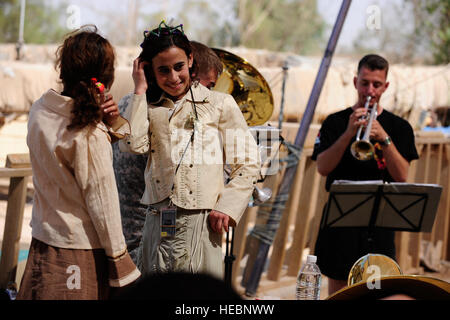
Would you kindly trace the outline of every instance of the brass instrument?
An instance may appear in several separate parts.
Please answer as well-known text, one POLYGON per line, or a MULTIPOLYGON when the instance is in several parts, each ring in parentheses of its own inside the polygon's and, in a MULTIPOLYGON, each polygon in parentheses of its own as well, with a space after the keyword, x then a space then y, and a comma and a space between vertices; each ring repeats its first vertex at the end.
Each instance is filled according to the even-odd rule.
POLYGON ((213 51, 218 55, 222 62, 224 67, 222 74, 219 77, 213 90, 227 93, 233 96, 239 106, 248 126, 255 126, 262 125, 268 121, 272 115, 274 107, 273 98, 270 88, 263 76, 249 63, 244 59, 238 56, 224 50, 214 48, 213 51))
MULTIPOLYGON (((362 125, 360 126, 356 135, 356 141, 353 142, 351 146, 351 152, 354 157, 358 160, 364 161, 372 159, 374 156, 375 149, 369 138, 372 125, 373 121, 377 118, 377 103, 375 103, 371 109, 368 122, 366 126, 362 125), (361 135, 363 127, 365 127, 364 136, 361 139, 361 135)), ((367 112, 369 109, 369 104, 372 97, 368 96, 364 107, 367 112)))
POLYGON ((393 276, 402 275, 402 272, 399 266, 394 260, 387 256, 380 254, 367 254, 356 261, 350 270, 347 282, 347 285, 350 286, 362 281, 366 281, 375 274, 385 277, 386 276, 393 276))
POLYGON ((326 298, 328 300, 349 300, 374 297, 375 298, 398 294, 414 299, 444 299, 448 300, 450 297, 450 282, 427 276, 415 275, 404 275, 399 266, 394 260, 387 256, 380 254, 368 254, 356 260, 349 273, 347 286, 326 298), (375 284, 378 280, 378 286, 375 284))
POLYGON ((256 206, 268 200, 272 197, 272 191, 270 188, 266 187, 265 187, 261 189, 257 187, 255 187, 252 194, 254 201, 254 205, 256 206))
MULTIPOLYGON (((213 50, 221 60, 223 65, 223 72, 217 80, 213 90, 230 94, 235 100, 240 108, 250 130, 256 141, 262 158, 264 153, 263 150, 272 148, 274 137, 279 137, 279 129, 272 127, 262 125, 268 121, 272 115, 274 107, 272 92, 267 82, 257 69, 244 59, 234 54, 224 50, 214 48, 213 50), (259 139, 260 133, 269 139, 263 141, 259 139)), ((269 188, 261 188, 255 187, 252 194, 254 200, 253 205, 258 205, 270 199, 273 191, 269 188)), ((263 164, 266 159, 260 159, 263 164)))

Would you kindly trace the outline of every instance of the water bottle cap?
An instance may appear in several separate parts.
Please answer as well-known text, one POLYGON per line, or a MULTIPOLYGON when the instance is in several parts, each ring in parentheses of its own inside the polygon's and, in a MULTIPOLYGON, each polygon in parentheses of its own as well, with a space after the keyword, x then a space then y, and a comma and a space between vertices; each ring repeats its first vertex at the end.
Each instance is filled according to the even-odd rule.
POLYGON ((318 258, 314 255, 307 255, 307 261, 305 262, 310 263, 316 263, 317 259, 318 258))

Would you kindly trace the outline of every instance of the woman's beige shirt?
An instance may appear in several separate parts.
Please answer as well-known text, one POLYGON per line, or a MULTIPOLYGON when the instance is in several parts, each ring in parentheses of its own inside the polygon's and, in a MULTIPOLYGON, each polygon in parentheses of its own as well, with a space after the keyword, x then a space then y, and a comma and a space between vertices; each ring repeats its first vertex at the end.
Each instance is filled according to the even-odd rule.
POLYGON ((189 91, 181 100, 176 108, 173 102, 163 95, 159 101, 148 106, 145 95, 129 95, 120 102, 128 104, 123 116, 131 123, 131 135, 119 141, 119 146, 122 151, 149 155, 145 173, 146 188, 141 200, 142 204, 155 204, 169 197, 175 205, 187 209, 213 209, 229 215, 235 223, 238 223, 249 201, 260 171, 260 163, 257 145, 248 128, 240 109, 231 95, 209 90, 200 84, 194 84, 192 88, 192 96, 189 91), (230 180, 224 183, 224 164, 231 166, 230 180))
MULTIPOLYGON (((112 163, 112 150, 108 128, 102 123, 79 130, 67 130, 71 117, 72 99, 59 94, 53 90, 49 90, 37 101, 32 105, 29 116, 27 140, 33 172, 33 182, 35 189, 31 223, 33 237, 55 247, 77 249, 88 249, 103 248, 108 256, 113 258, 121 255, 127 250, 122 229, 118 195, 112 163)), ((122 126, 126 133, 127 126, 122 126)))

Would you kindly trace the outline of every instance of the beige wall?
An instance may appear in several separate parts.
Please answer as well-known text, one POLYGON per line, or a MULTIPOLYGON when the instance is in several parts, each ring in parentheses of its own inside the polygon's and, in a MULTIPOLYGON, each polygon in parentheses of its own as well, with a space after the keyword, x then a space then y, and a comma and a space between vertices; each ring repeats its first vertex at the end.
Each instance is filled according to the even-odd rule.
MULTIPOLYGON (((23 62, 16 62, 14 45, 0 45, 0 112, 27 112, 33 101, 39 98, 41 94, 50 88, 59 89, 58 77, 53 65, 53 59, 56 46, 25 46, 23 62)), ((414 66, 392 65, 388 77, 391 85, 383 96, 382 103, 385 108, 409 120, 416 130, 424 126, 423 116, 427 110, 450 105, 450 68, 446 66, 414 66)), ((299 122, 305 110, 319 66, 320 58, 299 57, 283 53, 275 53, 262 50, 253 50, 242 48, 228 48, 228 50, 246 59, 257 68, 264 77, 271 88, 274 99, 274 110, 271 120, 278 121, 280 107, 282 82, 283 76, 281 67, 286 60, 295 61, 295 65, 288 69, 285 96, 284 121, 299 122)), ((330 113, 353 104, 356 98, 353 82, 357 61, 336 57, 330 68, 315 111, 314 122, 319 123, 330 113)), ((116 47, 117 58, 116 79, 111 91, 117 101, 132 90, 131 63, 139 53, 139 48, 116 47)))

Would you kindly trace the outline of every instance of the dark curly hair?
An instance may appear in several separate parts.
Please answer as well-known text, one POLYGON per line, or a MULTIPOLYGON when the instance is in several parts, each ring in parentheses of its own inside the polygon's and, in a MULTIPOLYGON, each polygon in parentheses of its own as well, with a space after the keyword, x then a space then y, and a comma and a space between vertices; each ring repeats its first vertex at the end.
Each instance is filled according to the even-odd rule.
POLYGON ((74 100, 71 123, 67 127, 69 130, 74 129, 80 129, 90 124, 96 124, 102 120, 102 115, 100 107, 101 102, 99 98, 98 91, 91 78, 95 78, 100 82, 104 84, 106 89, 110 88, 114 80, 114 67, 115 55, 113 47, 107 40, 97 33, 97 27, 92 25, 88 25, 68 34, 62 45, 56 50, 56 60, 55 67, 60 69, 60 76, 63 86, 63 90, 62 94, 70 97, 74 100))
MULTIPOLYGON (((176 27, 167 26, 161 27, 161 25, 149 32, 144 32, 144 40, 141 45, 142 51, 139 57, 140 59, 149 63, 149 64, 144 67, 144 70, 148 85, 146 96, 148 103, 154 102, 159 99, 163 92, 161 88, 157 85, 155 77, 152 70, 152 59, 161 52, 173 47, 177 47, 181 49, 185 52, 187 57, 192 53, 192 49, 191 44, 184 32, 176 27)), ((191 78, 197 69, 197 65, 195 61, 189 70, 191 78)))

